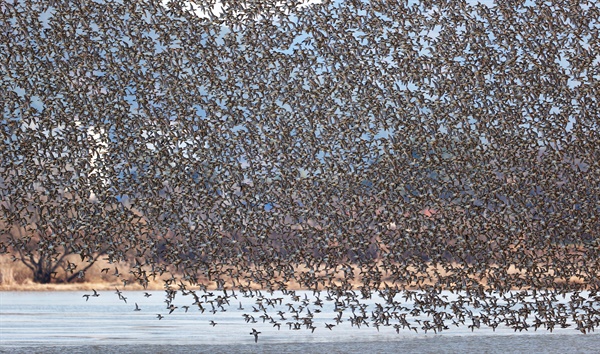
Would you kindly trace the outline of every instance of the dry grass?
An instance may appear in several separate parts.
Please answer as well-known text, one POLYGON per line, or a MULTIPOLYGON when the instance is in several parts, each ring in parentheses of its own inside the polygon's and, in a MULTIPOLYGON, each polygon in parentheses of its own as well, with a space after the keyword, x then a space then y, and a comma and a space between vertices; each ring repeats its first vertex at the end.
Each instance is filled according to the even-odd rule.
MULTIPOLYGON (((48 284, 41 284, 33 282, 32 277, 32 271, 19 261, 12 262, 10 255, 0 255, 0 291, 58 291, 89 290, 93 289, 100 290, 104 290, 124 287, 122 279, 128 280, 127 289, 132 290, 140 290, 145 289, 141 284, 134 282, 133 276, 129 275, 130 267, 126 264, 117 264, 119 269, 119 273, 124 274, 119 278, 113 276, 114 272, 115 264, 110 264, 104 260, 100 260, 87 270, 84 278, 70 283, 60 282, 64 277, 64 272, 58 272, 55 282, 48 284), (109 272, 102 272, 102 268, 109 268, 109 272)), ((156 280, 150 282, 146 288, 148 290, 154 290, 163 289, 163 281, 157 278, 156 280)), ((78 260, 75 256, 70 261, 75 262, 78 260)))
POLYGON ((32 276, 31 272, 25 265, 20 262, 13 262, 10 256, 6 255, 0 255, 0 290, 8 290, 5 288, 16 288, 21 286, 21 285, 31 281, 32 276))
MULTIPOLYGON (((133 276, 130 272, 132 268, 127 263, 111 264, 104 260, 100 260, 87 270, 85 278, 71 283, 61 283, 59 279, 64 279, 64 273, 59 273, 55 282, 48 284, 41 284, 32 282, 32 272, 24 265, 18 261, 12 262, 10 255, 0 255, 0 291, 48 291, 99 290, 107 290, 115 288, 133 290, 160 290, 164 289, 166 279, 171 277, 170 273, 151 279, 145 288, 140 283, 136 282, 133 276), (115 266, 119 268, 120 277, 114 277, 115 266), (124 286, 123 280, 128 280, 128 285, 124 286), (109 272, 101 272, 105 268, 109 268, 109 272)), ((437 278, 450 275, 439 266, 435 269, 431 265, 425 272, 409 267, 407 271, 424 278, 420 286, 434 285, 437 278)), ((335 272, 321 270, 313 274, 317 278, 324 278, 328 272, 332 282, 327 285, 338 286, 345 282, 345 276, 343 271, 339 269, 335 272)), ((359 266, 353 266, 354 279, 346 282, 358 290, 362 285, 359 266)), ((307 288, 294 279, 288 279, 285 283, 287 289, 299 290, 307 288)), ((472 284, 480 284, 487 288, 487 279, 473 275, 464 280, 472 284)), ((517 269, 512 265, 505 274, 526 277, 526 271, 517 269)), ((383 273, 381 278, 382 283, 394 284, 394 274, 383 273)), ((198 280, 210 289, 216 289, 218 285, 214 282, 209 282, 205 277, 198 280)), ((294 275, 308 274, 310 270, 300 266, 294 268, 294 275)), ((417 289, 419 284, 410 282, 404 285, 408 289, 417 289)), ((224 286, 229 288, 234 287, 234 283, 229 279, 225 279, 224 286)), ((579 278, 573 277, 568 282, 582 284, 583 280, 579 278)), ((259 284, 254 283, 249 286, 255 289, 262 288, 259 284)), ((564 282, 565 280, 555 277, 556 284, 564 282)), ((454 271, 460 271, 461 267, 455 264, 454 271)), ((77 263, 77 259, 75 255, 70 261, 77 263)), ((249 274, 241 274, 241 279, 246 278, 249 274)), ((548 275, 555 276, 551 270, 548 275)), ((318 288, 323 289, 324 287, 321 283, 318 288)), ((181 280, 181 275, 175 275, 181 280)), ((282 281, 281 277, 275 280, 282 281)), ((235 287, 240 285, 235 283, 235 287)))

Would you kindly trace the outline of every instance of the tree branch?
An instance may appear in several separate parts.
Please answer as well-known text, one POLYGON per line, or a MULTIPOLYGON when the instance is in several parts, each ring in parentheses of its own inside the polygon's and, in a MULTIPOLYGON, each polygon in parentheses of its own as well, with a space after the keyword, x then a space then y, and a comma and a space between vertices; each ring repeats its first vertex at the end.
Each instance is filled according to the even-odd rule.
MULTIPOLYGON (((87 262, 89 263, 87 266, 80 270, 81 271, 85 272, 84 273, 90 268, 93 266, 100 256, 104 255, 108 249, 109 248, 107 248, 102 251, 96 254, 96 256, 92 258, 93 259, 87 262)), ((67 278, 66 277, 66 282, 69 282, 78 277, 79 273, 78 271, 67 278)))

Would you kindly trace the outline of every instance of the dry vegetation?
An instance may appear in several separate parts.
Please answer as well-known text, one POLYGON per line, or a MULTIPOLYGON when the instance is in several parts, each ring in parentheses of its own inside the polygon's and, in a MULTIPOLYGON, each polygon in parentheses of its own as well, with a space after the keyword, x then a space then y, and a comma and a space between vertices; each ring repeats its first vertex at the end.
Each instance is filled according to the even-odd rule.
MULTIPOLYGON (((104 260, 100 260, 93 265, 86 273, 85 278, 75 282, 69 283, 59 282, 63 274, 57 274, 55 282, 48 284, 41 284, 33 282, 32 277, 32 272, 22 263, 17 261, 13 262, 10 256, 6 255, 0 255, 0 291, 22 291, 79 290, 86 290, 95 289, 99 290, 108 289, 114 289, 114 287, 123 287, 123 281, 113 276, 114 268, 115 264, 110 264, 104 260), (103 268, 110 268, 111 272, 105 273, 101 272, 103 268)), ((150 290, 163 289, 163 282, 158 279, 155 281, 151 281, 146 289, 150 290)), ((143 286, 132 281, 126 285, 129 290, 142 290, 143 286)), ((129 272, 128 266, 124 264, 119 264, 118 266, 121 273, 128 274, 129 272)))
MULTIPOLYGON (((89 290, 93 289, 106 290, 124 287, 123 279, 127 280, 125 287, 129 290, 160 290, 165 289, 166 280, 171 277, 171 273, 152 279, 146 287, 136 282, 133 276, 126 277, 122 274, 131 274, 131 266, 122 263, 118 264, 110 263, 105 260, 98 261, 87 271, 84 279, 69 283, 61 282, 62 274, 57 274, 55 282, 47 284, 41 284, 33 282, 31 272, 26 266, 7 255, 0 255, 0 291, 60 291, 89 290), (114 271, 116 265, 119 269, 120 277, 114 277, 114 271), (109 272, 101 272, 104 268, 109 268, 109 272)), ((332 279, 327 288, 341 287, 344 283, 349 284, 355 289, 359 289, 365 285, 361 280, 360 269, 357 265, 349 267, 353 276, 349 278, 347 274, 341 268, 334 271, 326 270, 312 273, 307 267, 294 267, 294 274, 301 275, 311 275, 321 279, 332 279)), ((404 283, 404 288, 413 290, 433 285, 437 282, 441 282, 452 277, 453 273, 462 273, 463 269, 460 265, 454 264, 451 271, 447 271, 443 267, 430 265, 426 271, 420 271, 413 267, 408 267, 406 271, 421 279, 418 283, 414 281, 404 283)), ((479 285, 488 288, 488 277, 499 272, 491 270, 487 273, 478 275, 474 274, 464 278, 464 284, 479 285)), ((513 265, 502 271, 505 276, 520 278, 527 278, 527 270, 519 269, 513 265)), ((374 287, 371 283, 371 288, 381 288, 385 285, 398 284, 397 277, 389 273, 381 273, 381 285, 374 287)), ((285 282, 286 288, 297 290, 305 288, 295 278, 285 282)), ((545 274, 554 279, 554 283, 558 285, 565 283, 565 278, 556 276, 554 270, 550 270, 545 274)), ((216 283, 203 277, 198 280, 210 289, 217 289, 216 283)), ((586 282, 581 277, 573 276, 567 279, 569 283, 581 284, 586 282)), ((227 289, 241 285, 226 278, 224 285, 227 289)), ((254 283, 247 286, 254 289, 262 288, 259 284, 254 283)), ((446 284, 447 288, 457 288, 457 284, 446 284)), ((251 274, 243 274, 241 278, 251 278, 251 274)), ((276 282, 283 282, 283 277, 279 276, 276 282)), ((181 279, 181 274, 175 274, 176 278, 181 279)), ((317 287, 322 290, 325 286, 321 284, 317 287)))

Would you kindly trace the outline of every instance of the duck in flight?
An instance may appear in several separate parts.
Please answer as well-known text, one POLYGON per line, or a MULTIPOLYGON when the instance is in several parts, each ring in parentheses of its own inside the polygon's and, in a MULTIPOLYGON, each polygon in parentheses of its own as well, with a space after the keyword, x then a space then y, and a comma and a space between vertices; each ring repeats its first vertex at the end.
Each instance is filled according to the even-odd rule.
POLYGON ((169 314, 171 314, 174 310, 178 308, 178 307, 173 305, 172 303, 168 308, 169 310, 169 314))
POLYGON ((262 333, 256 330, 257 329, 252 328, 252 332, 248 334, 255 336, 254 337, 255 339, 255 343, 257 343, 258 339, 258 334, 262 333))

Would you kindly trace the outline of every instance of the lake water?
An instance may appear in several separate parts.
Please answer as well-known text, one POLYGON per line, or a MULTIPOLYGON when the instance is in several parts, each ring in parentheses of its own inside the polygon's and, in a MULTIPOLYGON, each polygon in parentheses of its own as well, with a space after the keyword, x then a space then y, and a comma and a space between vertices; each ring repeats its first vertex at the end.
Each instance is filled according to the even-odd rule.
MULTIPOLYGON (((173 304, 179 307, 170 314, 164 302, 165 292, 155 290, 150 298, 138 291, 122 291, 128 303, 119 299, 114 291, 101 291, 99 297, 90 297, 88 302, 82 296, 91 292, 78 291, 74 292, 0 292, 0 352, 45 353, 119 353, 126 352, 165 353, 189 352, 232 353, 296 353, 300 352, 341 353, 355 352, 452 353, 476 352, 480 353, 539 352, 569 353, 574 352, 600 352, 600 336, 594 333, 584 335, 574 328, 557 328, 551 333, 544 329, 516 332, 512 329, 500 326, 494 331, 484 326, 473 331, 466 326, 451 326, 440 334, 409 331, 403 328, 397 333, 393 326, 380 326, 378 330, 372 326, 353 327, 348 319, 327 330, 325 323, 335 324, 336 313, 333 301, 324 301, 322 308, 311 304, 314 332, 308 329, 290 330, 287 322, 294 322, 288 302, 299 311, 300 303, 292 301, 290 296, 276 293, 265 297, 282 298, 281 305, 267 306, 269 314, 281 324, 280 329, 259 317, 265 312, 254 312, 253 308, 258 306, 256 297, 244 297, 238 294, 238 299, 230 298, 230 305, 213 313, 205 302, 206 311, 202 313, 197 306, 191 306, 186 313, 183 306, 193 303, 191 296, 176 295, 173 304), (257 344, 250 333, 253 328, 261 332, 257 344), (253 316, 257 323, 246 323, 244 314, 253 316), (157 313, 165 316, 161 321, 157 317, 157 313), (134 311, 136 302, 141 311, 134 311), (281 310, 285 320, 278 314, 281 310)), ((363 300, 369 314, 375 308, 375 303, 382 301, 375 296, 368 300, 363 300)), ((296 292, 300 297, 312 299, 312 292, 296 292)), ((215 296, 201 299, 206 300, 214 299, 223 292, 215 292, 215 296)), ((409 320, 428 319, 421 314, 409 320)))

